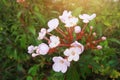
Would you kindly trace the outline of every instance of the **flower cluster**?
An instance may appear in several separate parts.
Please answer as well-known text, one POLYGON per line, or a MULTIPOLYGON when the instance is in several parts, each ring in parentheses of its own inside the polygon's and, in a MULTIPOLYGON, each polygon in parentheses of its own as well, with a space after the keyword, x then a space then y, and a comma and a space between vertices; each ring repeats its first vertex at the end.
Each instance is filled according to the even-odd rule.
POLYGON ((92 14, 92 15, 85 14, 79 15, 79 18, 82 19, 85 24, 81 29, 81 27, 77 25, 79 19, 76 17, 72 16, 72 15, 71 11, 69 11, 65 10, 61 16, 60 15, 58 20, 58 18, 50 19, 52 20, 48 21, 48 29, 44 28, 41 28, 39 35, 37 39, 39 40, 43 40, 43 39, 47 41, 47 43, 42 43, 37 46, 30 45, 28 48, 28 53, 32 55, 32 57, 35 57, 39 55, 44 55, 56 52, 56 49, 60 49, 57 47, 63 47, 67 48, 63 51, 64 57, 61 55, 53 57, 52 59, 54 63, 52 67, 54 71, 59 72, 65 73, 70 65, 71 61, 78 61, 80 59, 80 55, 84 52, 84 50, 91 48, 92 49, 102 49, 102 46, 98 45, 99 43, 100 42, 106 40, 106 36, 105 38, 104 36, 97 40, 95 38, 97 33, 93 32, 93 28, 91 25, 89 29, 90 30, 89 33, 85 32, 87 25, 90 21, 96 17, 96 14, 92 14), (56 36, 56 35, 50 33, 50 32, 55 31, 60 34, 60 36, 56 36), (80 42, 84 36, 84 38, 86 43, 84 45, 80 43, 80 42), (61 28, 60 27, 59 25, 60 21, 64 24, 65 27, 61 28))

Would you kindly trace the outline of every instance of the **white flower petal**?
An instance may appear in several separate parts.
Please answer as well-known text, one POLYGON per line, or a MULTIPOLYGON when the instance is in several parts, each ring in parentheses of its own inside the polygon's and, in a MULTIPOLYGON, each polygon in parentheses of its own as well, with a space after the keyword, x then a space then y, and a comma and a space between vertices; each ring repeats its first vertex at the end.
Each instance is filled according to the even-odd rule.
POLYGON ((50 48, 54 48, 58 46, 60 44, 60 40, 59 37, 55 36, 50 36, 50 43, 49 44, 50 48))
POLYGON ((46 35, 47 30, 44 28, 43 27, 39 33, 38 40, 42 40, 46 35))
POLYGON ((72 61, 73 60, 73 56, 69 56, 68 59, 68 61, 72 61))
POLYGON ((70 50, 68 49, 67 48, 64 52, 65 57, 66 56, 69 56, 70 50))
POLYGON ((91 20, 95 18, 96 16, 96 14, 92 14, 89 18, 89 20, 91 20))
POLYGON ((59 72, 60 72, 61 68, 60 64, 58 63, 54 63, 52 67, 54 71, 59 72))
POLYGON ((28 46, 28 53, 30 53, 30 54, 34 52, 34 47, 35 46, 32 45, 28 46))
POLYGON ((86 19, 83 20, 84 23, 88 23, 90 21, 86 19))
POLYGON ((57 63, 61 61, 60 60, 64 59, 63 58, 59 56, 60 57, 53 57, 53 59, 52 60, 57 63))
POLYGON ((60 66, 62 67, 62 68, 61 72, 64 73, 67 71, 67 66, 65 65, 60 66))
POLYGON ((82 14, 84 15, 79 15, 79 17, 81 20, 82 18, 84 23, 88 23, 88 22, 96 17, 96 14, 92 14, 91 16, 87 14, 82 14))
POLYGON ((74 61, 78 61, 79 59, 79 55, 75 55, 73 59, 74 61))
POLYGON ((32 57, 36 57, 37 56, 41 54, 39 54, 34 53, 33 52, 32 57))
POLYGON ((67 67, 70 66, 70 62, 69 62, 65 59, 59 56, 57 57, 53 57, 53 61, 54 63, 52 67, 54 71, 58 72, 62 71, 60 72, 65 73, 67 71, 67 67))

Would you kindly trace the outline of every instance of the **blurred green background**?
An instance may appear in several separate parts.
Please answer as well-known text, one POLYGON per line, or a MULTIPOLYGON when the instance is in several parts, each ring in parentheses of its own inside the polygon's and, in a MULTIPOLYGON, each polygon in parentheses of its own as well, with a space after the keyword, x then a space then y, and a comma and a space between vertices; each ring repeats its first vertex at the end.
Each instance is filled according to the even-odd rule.
MULTIPOLYGON (((120 0, 25 0, 25 2, 21 3, 16 2, 16 0, 0 0, 0 80, 120 80, 120 0), (65 75, 61 73, 57 73, 53 71, 52 72, 51 62, 52 64, 51 56, 41 56, 34 58, 30 57, 32 56, 27 53, 27 47, 32 44, 37 45, 42 42, 37 40, 38 33, 41 27, 47 27, 47 21, 60 15, 61 15, 64 10, 68 10, 72 12, 74 16, 78 17, 79 14, 87 13, 88 14, 96 13, 98 15, 97 16, 94 21, 89 24, 93 25, 99 37, 103 35, 107 36, 107 41, 106 41, 100 45, 105 45, 105 49, 104 49, 100 51, 86 51, 86 54, 82 56, 80 61, 78 62, 79 66, 71 67, 65 75), (89 67, 91 64, 93 67, 91 70, 89 67), (97 55, 95 54, 93 53, 97 53, 97 55), (51 64, 46 64, 49 63, 51 64)), ((72 63, 75 64, 77 63, 72 63)))

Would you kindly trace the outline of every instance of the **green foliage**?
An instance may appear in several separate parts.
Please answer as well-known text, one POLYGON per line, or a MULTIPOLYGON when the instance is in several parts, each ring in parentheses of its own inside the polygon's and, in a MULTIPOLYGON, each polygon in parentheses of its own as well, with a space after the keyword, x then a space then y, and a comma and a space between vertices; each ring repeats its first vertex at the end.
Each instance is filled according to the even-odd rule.
POLYGON ((1 0, 0 3, 0 63, 1 61, 0 68, 0 80, 91 80, 108 80, 112 79, 119 80, 120 78, 120 22, 120 1, 118 2, 114 2, 111 0, 57 0, 26 0, 27 4, 25 5, 21 3, 17 3, 16 0, 1 0), (50 19, 60 15, 61 12, 66 9, 73 11, 73 15, 77 16, 82 13, 86 13, 90 14, 95 13, 97 14, 97 18, 92 22, 88 25, 92 25, 95 29, 95 30, 98 34, 96 35, 100 36, 104 35, 108 37, 107 41, 106 41, 100 44, 103 46, 103 49, 98 51, 99 50, 85 51, 81 56, 79 62, 72 63, 68 70, 65 74, 53 72, 51 66, 52 61, 50 56, 46 56, 42 57, 42 56, 35 58, 31 58, 31 57, 27 52, 27 47, 32 44, 36 45, 42 41, 37 41, 36 38, 41 27, 47 27, 47 21, 50 19))

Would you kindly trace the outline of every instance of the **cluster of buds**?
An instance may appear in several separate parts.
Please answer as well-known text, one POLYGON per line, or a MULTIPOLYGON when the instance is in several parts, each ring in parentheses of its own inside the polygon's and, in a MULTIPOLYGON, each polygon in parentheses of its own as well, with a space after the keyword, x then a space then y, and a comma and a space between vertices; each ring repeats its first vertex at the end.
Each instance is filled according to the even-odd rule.
POLYGON ((100 49, 103 47, 99 45, 98 45, 101 41, 106 40, 106 37, 103 37, 97 40, 94 39, 97 33, 93 32, 93 28, 91 25, 89 29, 90 31, 89 33, 85 32, 86 27, 89 22, 90 21, 96 17, 96 14, 89 15, 87 14, 79 15, 79 18, 83 20, 84 25, 81 29, 81 27, 77 25, 79 19, 76 17, 72 16, 72 15, 71 11, 66 11, 66 9, 60 17, 59 15, 59 19, 57 18, 51 19, 53 20, 48 21, 48 29, 44 28, 41 28, 39 35, 37 39, 40 40, 45 40, 48 42, 46 43, 42 43, 37 46, 30 45, 28 48, 28 53, 32 55, 32 57, 35 57, 39 55, 44 55, 54 53, 61 47, 65 47, 65 50, 63 52, 64 56, 61 55, 53 57, 52 59, 54 63, 52 67, 55 72, 60 72, 65 73, 70 65, 71 61, 78 61, 80 57, 80 56, 84 51, 85 50, 90 48, 93 49, 100 49), (59 34, 61 35, 57 36, 51 33, 52 31, 56 31, 59 34), (65 27, 63 27, 63 28, 59 26, 59 20, 63 23, 65 27), (84 45, 79 42, 84 38, 86 43, 84 45))

